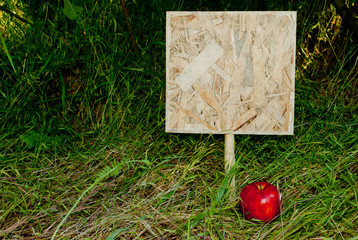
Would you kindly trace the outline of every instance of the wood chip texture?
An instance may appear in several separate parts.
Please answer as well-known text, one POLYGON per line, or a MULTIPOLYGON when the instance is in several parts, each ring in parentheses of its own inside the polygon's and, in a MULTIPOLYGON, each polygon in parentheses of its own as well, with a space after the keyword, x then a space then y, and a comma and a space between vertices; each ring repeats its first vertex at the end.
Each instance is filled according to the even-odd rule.
POLYGON ((295 60, 296 44, 296 12, 167 12, 166 25, 166 132, 183 133, 242 134, 264 134, 293 135, 294 115, 295 60))

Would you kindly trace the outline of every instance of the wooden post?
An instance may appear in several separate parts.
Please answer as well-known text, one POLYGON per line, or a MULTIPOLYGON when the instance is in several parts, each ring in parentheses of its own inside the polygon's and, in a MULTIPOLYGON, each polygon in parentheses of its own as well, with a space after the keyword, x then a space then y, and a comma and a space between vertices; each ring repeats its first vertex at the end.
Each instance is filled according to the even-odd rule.
MULTIPOLYGON (((234 134, 225 134, 225 157, 224 155, 225 161, 225 170, 227 174, 228 174, 230 170, 233 166, 235 163, 235 141, 234 134)), ((229 191, 230 193, 230 200, 234 200, 235 198, 236 186, 235 182, 235 178, 234 174, 230 180, 229 179, 230 183, 229 191)))

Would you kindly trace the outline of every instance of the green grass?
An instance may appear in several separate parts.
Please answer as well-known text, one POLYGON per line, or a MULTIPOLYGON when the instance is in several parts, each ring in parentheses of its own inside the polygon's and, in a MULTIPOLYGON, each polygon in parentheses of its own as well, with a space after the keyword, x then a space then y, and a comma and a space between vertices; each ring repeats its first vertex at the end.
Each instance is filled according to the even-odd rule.
POLYGON ((24 23, 0 11, 0 29, 4 40, 0 46, 0 236, 5 239, 282 239, 358 239, 358 160, 357 43, 352 41, 344 34, 339 17, 328 1, 321 0, 293 3, 278 1, 249 1, 242 3, 235 1, 220 2, 210 1, 126 1, 139 52, 134 53, 119 2, 102 1, 84 4, 79 1, 70 1, 76 10, 72 21, 64 12, 64 2, 52 0, 47 4, 9 0, 7 7, 30 23, 24 23), (228 182, 224 172, 224 138, 220 135, 165 134, 165 13, 169 10, 298 10, 295 113, 294 136, 236 136, 236 165, 232 172, 236 176, 237 192, 247 184, 257 180, 264 180, 278 186, 283 196, 283 213, 277 220, 266 225, 250 223, 243 218, 234 202, 230 201, 227 195, 228 182))

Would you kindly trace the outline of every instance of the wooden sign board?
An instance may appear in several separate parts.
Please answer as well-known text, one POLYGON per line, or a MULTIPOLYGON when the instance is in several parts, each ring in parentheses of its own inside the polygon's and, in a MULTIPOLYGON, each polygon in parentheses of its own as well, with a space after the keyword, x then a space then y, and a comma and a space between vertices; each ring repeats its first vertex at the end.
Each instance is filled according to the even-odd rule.
POLYGON ((288 135, 293 134, 294 116, 295 59, 296 43, 296 12, 167 12, 166 33, 166 132, 181 133, 245 134, 273 134, 288 135))

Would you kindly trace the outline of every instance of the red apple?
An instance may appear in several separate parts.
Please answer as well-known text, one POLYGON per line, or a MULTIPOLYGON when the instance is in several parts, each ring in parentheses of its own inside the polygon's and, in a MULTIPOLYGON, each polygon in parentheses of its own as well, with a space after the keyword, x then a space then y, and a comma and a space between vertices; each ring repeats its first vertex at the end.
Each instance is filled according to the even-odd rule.
POLYGON ((243 188, 240 194, 239 204, 241 211, 246 219, 252 221, 262 221, 266 223, 274 219, 280 214, 281 210, 281 197, 278 189, 274 186, 266 182, 255 182, 248 185, 243 188))

